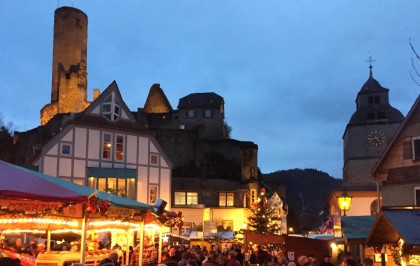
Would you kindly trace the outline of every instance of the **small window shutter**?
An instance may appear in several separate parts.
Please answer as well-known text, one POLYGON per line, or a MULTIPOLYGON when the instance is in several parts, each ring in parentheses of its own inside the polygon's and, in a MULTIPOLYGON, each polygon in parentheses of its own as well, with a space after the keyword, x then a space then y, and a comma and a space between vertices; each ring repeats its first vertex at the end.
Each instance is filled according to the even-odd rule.
POLYGON ((414 139, 414 154, 415 158, 414 158, 415 160, 420 159, 420 139, 416 139, 415 141, 414 139))
POLYGON ((404 159, 412 159, 412 146, 411 141, 404 141, 403 146, 403 155, 404 159))

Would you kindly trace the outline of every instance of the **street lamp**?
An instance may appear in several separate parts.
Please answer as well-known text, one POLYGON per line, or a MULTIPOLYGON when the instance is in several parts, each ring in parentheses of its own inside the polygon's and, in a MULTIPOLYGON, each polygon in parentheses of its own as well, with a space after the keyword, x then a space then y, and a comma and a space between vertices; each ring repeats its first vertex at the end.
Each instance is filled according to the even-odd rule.
POLYGON ((339 207, 341 211, 344 211, 344 215, 342 216, 346 216, 346 210, 347 212, 350 208, 350 205, 352 200, 352 196, 350 196, 345 192, 347 191, 343 191, 341 195, 337 198, 338 204, 339 207))

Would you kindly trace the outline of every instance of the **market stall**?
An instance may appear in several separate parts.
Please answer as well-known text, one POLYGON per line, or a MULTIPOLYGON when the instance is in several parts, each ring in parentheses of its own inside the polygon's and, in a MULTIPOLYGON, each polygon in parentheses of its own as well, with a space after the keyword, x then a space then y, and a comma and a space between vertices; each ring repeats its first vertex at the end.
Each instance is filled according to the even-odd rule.
MULTIPOLYGON (((39 255, 36 264, 41 265, 41 261, 45 258, 50 261, 55 257, 71 257, 71 261, 77 260, 82 263, 93 262, 95 266, 96 260, 108 254, 99 250, 99 241, 93 232, 103 231, 114 232, 118 230, 129 239, 131 234, 135 231, 139 231, 142 236, 144 228, 144 221, 147 213, 153 216, 153 210, 152 206, 80 185, 0 161, 0 228, 2 233, 43 234, 47 235, 46 250, 39 255), (70 232, 80 234, 78 245, 74 245, 68 250, 55 251, 51 249, 51 235, 58 233, 70 232)), ((51 266, 60 264, 47 264, 51 266)), ((130 244, 126 241, 126 246, 130 244)))

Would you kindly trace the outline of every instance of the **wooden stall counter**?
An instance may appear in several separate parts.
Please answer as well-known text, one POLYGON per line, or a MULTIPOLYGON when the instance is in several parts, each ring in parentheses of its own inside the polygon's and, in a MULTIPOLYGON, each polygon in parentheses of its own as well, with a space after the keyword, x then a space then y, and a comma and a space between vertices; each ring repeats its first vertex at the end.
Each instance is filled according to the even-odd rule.
MULTIPOLYGON (((50 251, 52 252, 47 252, 39 254, 36 260, 36 266, 70 266, 74 263, 79 263, 81 254, 80 252, 66 251, 50 251)), ((110 250, 99 250, 97 251, 86 251, 86 259, 85 266, 95 266, 99 265, 100 261, 108 257, 110 250)))

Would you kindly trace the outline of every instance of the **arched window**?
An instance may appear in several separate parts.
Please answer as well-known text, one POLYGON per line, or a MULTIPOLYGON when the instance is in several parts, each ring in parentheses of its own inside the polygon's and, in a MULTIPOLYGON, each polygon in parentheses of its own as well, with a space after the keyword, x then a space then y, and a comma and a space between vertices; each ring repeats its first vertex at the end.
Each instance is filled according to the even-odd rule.
POLYGON ((371 203, 370 207, 371 213, 371 215, 377 215, 379 213, 378 204, 378 200, 376 199, 371 203))

